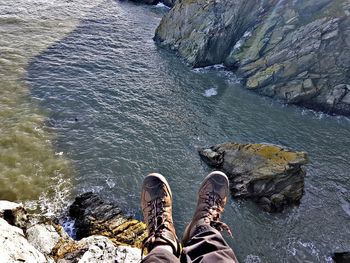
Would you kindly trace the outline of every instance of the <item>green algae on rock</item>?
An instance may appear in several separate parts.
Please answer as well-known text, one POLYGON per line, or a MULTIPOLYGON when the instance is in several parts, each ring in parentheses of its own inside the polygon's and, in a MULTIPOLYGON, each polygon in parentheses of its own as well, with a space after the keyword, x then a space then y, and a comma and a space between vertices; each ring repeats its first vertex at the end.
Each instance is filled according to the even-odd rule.
POLYGON ((230 187, 232 195, 239 198, 251 198, 263 207, 266 211, 281 211, 286 205, 298 203, 303 195, 304 187, 304 181, 305 171, 300 167, 308 162, 307 154, 304 152, 294 152, 279 146, 267 144, 241 144, 232 142, 230 143, 220 144, 209 148, 201 149, 199 153, 202 159, 209 165, 223 171, 228 175, 230 182, 230 187))
POLYGON ((155 34, 156 42, 178 52, 190 64, 195 67, 199 67, 222 63, 244 77, 248 88, 267 96, 278 98, 290 103, 301 105, 314 109, 337 114, 350 115, 350 29, 350 2, 346 0, 302 0, 292 1, 270 0, 266 1, 248 0, 218 0, 200 1, 184 0, 176 3, 172 10, 163 18, 155 34))

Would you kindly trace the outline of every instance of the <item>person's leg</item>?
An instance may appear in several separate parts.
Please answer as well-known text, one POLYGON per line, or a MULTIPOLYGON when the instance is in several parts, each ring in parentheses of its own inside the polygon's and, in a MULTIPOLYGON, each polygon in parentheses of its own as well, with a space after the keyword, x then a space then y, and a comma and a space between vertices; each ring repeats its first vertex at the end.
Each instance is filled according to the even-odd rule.
POLYGON ((171 252, 165 249, 159 248, 160 247, 156 247, 140 262, 145 263, 178 263, 180 262, 178 257, 177 257, 171 252))
POLYGON ((145 177, 142 188, 141 195, 141 206, 149 234, 149 236, 143 241, 143 247, 147 249, 149 253, 143 260, 142 262, 167 262, 172 263, 179 262, 179 257, 181 253, 181 246, 176 235, 176 232, 173 224, 172 213, 172 195, 169 184, 163 176, 159 174, 154 173, 145 177))
POLYGON ((219 231, 226 229, 230 232, 228 226, 220 221, 220 217, 223 211, 226 203, 229 190, 229 183, 227 177, 224 173, 216 171, 211 173, 205 178, 200 187, 198 194, 198 200, 196 210, 191 222, 187 227, 184 234, 183 243, 184 247, 181 262, 204 262, 208 263, 212 262, 239 263, 233 251, 227 244, 219 231))

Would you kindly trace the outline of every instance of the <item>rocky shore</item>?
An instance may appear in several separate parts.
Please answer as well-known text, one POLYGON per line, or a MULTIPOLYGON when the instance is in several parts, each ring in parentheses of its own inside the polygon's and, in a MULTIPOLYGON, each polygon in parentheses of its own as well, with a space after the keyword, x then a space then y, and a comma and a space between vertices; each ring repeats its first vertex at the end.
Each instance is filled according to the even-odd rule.
POLYGON ((280 99, 288 103, 301 105, 310 108, 336 114, 350 115, 350 2, 346 0, 298 0, 294 1, 276 0, 200 0, 196 1, 188 0, 178 1, 162 20, 155 34, 155 39, 158 44, 176 51, 191 65, 195 67, 201 67, 216 64, 223 64, 243 77, 246 88, 264 95, 280 99))
POLYGON ((70 206, 70 213, 76 221, 75 225, 77 232, 76 239, 70 237, 56 219, 48 218, 44 216, 36 216, 28 214, 25 208, 20 204, 7 201, 0 201, 0 261, 8 263, 22 262, 35 263, 42 263, 46 262, 53 263, 90 263, 140 262, 141 256, 141 250, 139 249, 142 239, 147 235, 144 224, 130 217, 126 217, 120 209, 114 204, 103 201, 100 197, 92 193, 86 193, 76 198, 75 202, 70 206))
MULTIPOLYGON (((144 224, 130 217, 126 217, 117 205, 102 200, 98 195, 91 193, 86 193, 77 197, 69 209, 71 217, 75 220, 76 234, 72 239, 59 223, 58 219, 44 216, 29 214, 21 204, 0 200, 0 262, 13 263, 24 262, 33 263, 137 263, 141 261, 140 241, 147 235, 144 224)), ((281 168, 282 163, 286 163, 283 159, 287 159, 291 166, 304 163, 306 159, 304 153, 292 153, 287 150, 267 145, 242 145, 232 143, 224 144, 201 150, 201 156, 208 164, 229 172, 231 187, 235 196, 249 196, 244 184, 249 181, 241 172, 248 168, 240 165, 233 167, 230 160, 234 154, 244 160, 250 155, 249 159, 254 160, 255 169, 250 170, 260 171, 260 175, 269 174, 267 164, 258 166, 262 163, 259 156, 266 158, 274 156, 270 161, 276 164, 270 167, 271 170, 281 168), (242 187, 238 190, 237 185, 238 177, 242 187), (237 177, 231 177, 240 170, 241 175, 237 177)), ((347 263, 350 257, 348 252, 337 252, 331 255, 335 263, 347 263)), ((261 190, 267 196, 272 184, 266 190, 260 180, 249 180, 253 185, 252 189, 261 190)), ((283 179, 269 179, 276 185, 283 185, 283 179)), ((285 188, 283 193, 290 192, 285 188)), ((273 197, 271 199, 275 206, 273 197)))

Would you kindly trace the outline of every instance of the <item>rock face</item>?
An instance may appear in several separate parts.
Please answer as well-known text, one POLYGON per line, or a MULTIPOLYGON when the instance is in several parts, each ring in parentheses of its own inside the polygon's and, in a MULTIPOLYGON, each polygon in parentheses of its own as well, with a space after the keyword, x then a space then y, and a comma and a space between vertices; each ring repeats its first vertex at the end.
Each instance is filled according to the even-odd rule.
POLYGON ((8 263, 22 262, 35 263, 42 263, 53 262, 53 260, 48 259, 32 245, 27 241, 22 230, 19 228, 11 225, 4 219, 0 218, 0 261, 8 263))
POLYGON ((303 195, 305 171, 300 167, 308 162, 306 152, 293 152, 275 145, 261 144, 248 144, 226 143, 200 150, 199 153, 203 160, 209 165, 223 171, 228 175, 230 182, 230 187, 232 195, 239 198, 250 198, 254 200, 266 210, 272 212, 281 211, 286 205, 298 203, 303 195))
POLYGON ((70 215, 75 221, 75 225, 77 229, 77 233, 76 234, 78 239, 92 235, 102 235, 107 237, 118 245, 128 245, 137 247, 141 247, 143 239, 147 236, 146 225, 140 221, 124 216, 121 210, 116 205, 103 201, 98 195, 91 193, 86 193, 76 198, 70 209, 70 215))
POLYGON ((307 107, 332 113, 350 115, 350 2, 346 0, 298 0, 294 1, 280 0, 183 0, 178 2, 162 20, 156 31, 155 38, 156 42, 177 51, 190 64, 195 67, 205 66, 222 63, 244 77, 247 88, 268 96, 278 98, 290 103, 302 105, 307 107))

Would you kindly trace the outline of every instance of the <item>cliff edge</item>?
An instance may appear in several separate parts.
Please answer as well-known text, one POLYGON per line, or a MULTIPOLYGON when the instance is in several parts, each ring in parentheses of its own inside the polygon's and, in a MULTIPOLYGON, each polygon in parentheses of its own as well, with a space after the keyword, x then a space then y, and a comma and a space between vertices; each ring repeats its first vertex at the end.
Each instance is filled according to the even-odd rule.
POLYGON ((296 104, 333 114, 340 114, 350 116, 350 2, 346 0, 299 0, 293 1, 273 0, 183 0, 177 2, 167 15, 163 18, 155 34, 155 41, 160 45, 175 50, 193 67, 201 67, 221 63, 245 78, 245 87, 264 95, 280 99, 292 104, 296 104))

